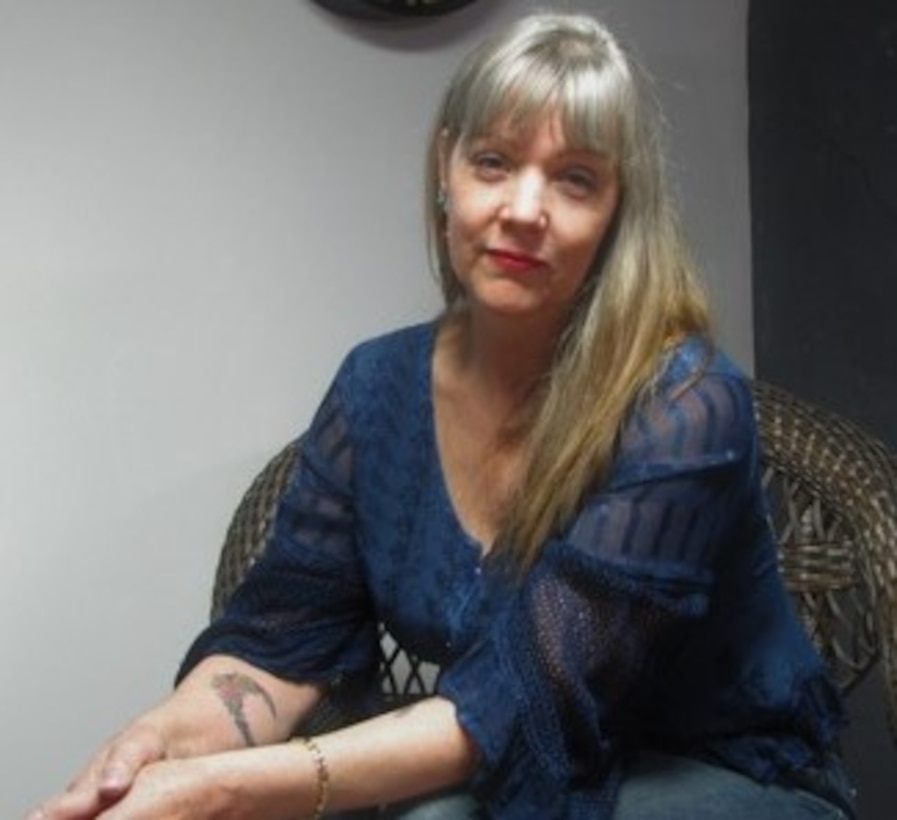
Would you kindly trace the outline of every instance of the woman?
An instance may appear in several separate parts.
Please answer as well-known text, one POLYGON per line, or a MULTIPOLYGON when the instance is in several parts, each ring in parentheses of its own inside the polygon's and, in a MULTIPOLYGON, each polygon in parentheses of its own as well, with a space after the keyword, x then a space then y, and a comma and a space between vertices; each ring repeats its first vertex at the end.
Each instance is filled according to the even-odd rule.
POLYGON ((635 68, 608 31, 589 16, 532 15, 470 54, 452 82, 437 116, 429 158, 430 241, 447 303, 440 320, 366 342, 347 357, 305 437, 267 549, 222 616, 201 635, 187 656, 176 692, 106 746, 70 789, 34 815, 55 820, 86 818, 320 817, 326 812, 385 805, 388 816, 530 818, 785 818, 849 816, 849 797, 832 750, 841 718, 837 695, 792 612, 779 577, 757 472, 757 440, 747 383, 710 340, 706 309, 666 194, 655 117, 635 68), (338 684, 370 680, 377 663, 377 622, 383 620, 403 646, 443 667, 435 697, 300 743, 285 743, 298 721, 338 684))

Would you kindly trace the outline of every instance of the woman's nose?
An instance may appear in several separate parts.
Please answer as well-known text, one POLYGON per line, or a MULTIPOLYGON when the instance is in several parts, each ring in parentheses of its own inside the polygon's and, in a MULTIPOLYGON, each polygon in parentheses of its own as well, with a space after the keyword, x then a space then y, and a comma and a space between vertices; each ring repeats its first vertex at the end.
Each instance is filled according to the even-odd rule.
POLYGON ((543 179, 535 174, 526 174, 522 173, 515 178, 510 188, 505 208, 505 218, 521 225, 537 227, 544 227, 547 223, 547 213, 545 207, 545 184, 543 179))

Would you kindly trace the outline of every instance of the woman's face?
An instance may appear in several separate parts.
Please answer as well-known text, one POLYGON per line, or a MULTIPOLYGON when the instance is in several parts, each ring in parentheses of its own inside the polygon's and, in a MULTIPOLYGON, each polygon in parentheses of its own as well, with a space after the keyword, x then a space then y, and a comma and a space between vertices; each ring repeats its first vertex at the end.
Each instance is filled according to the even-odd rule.
POLYGON ((617 171, 606 155, 568 147, 559 117, 555 115, 526 131, 513 130, 501 124, 484 136, 444 145, 441 166, 443 185, 447 193, 446 242, 452 267, 472 306, 507 315, 544 316, 547 322, 563 321, 574 301, 614 217, 620 195, 617 171))

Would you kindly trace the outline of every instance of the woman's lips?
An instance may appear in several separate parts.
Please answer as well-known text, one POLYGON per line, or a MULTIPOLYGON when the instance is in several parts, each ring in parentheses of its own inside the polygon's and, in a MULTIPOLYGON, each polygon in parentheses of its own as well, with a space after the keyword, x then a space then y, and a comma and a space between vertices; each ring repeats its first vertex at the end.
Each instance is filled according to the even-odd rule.
POLYGON ((540 259, 529 255, 512 251, 497 249, 492 249, 487 252, 491 260, 500 268, 506 271, 514 273, 523 273, 531 271, 544 266, 544 262, 540 259))

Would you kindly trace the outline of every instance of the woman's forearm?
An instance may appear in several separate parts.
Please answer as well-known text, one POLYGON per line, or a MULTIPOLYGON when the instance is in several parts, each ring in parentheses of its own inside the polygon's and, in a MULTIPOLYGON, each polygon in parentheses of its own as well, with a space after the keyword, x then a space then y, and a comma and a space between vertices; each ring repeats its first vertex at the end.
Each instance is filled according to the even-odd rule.
POLYGON ((281 818, 312 816, 321 794, 322 779, 326 779, 327 811, 343 811, 391 803, 464 782, 470 777, 477 759, 477 749, 458 723, 453 703, 442 698, 436 697, 313 739, 315 749, 301 743, 288 743, 213 756, 207 761, 215 773, 209 783, 215 793, 231 795, 235 802, 229 808, 241 816, 244 811, 254 817, 281 818))
POLYGON ((314 815, 326 783, 327 810, 337 811, 380 805, 438 790, 468 780, 477 760, 477 749, 458 723, 453 703, 437 696, 314 739, 314 746, 286 741, 299 718, 321 697, 317 687, 287 683, 240 662, 220 655, 203 661, 162 705, 144 715, 99 752, 67 792, 45 803, 33 816, 49 820, 85 820, 99 816, 114 818, 134 816, 171 819, 228 816, 275 820, 314 815))
POLYGON ((180 684, 175 692, 162 706, 148 714, 144 719, 158 722, 170 744, 168 751, 170 757, 191 757, 227 750, 266 745, 288 738, 299 720, 311 710, 321 697, 321 689, 312 685, 291 683, 256 668, 241 660, 226 656, 212 656, 198 664, 180 684))
POLYGON ((433 697, 333 733, 314 738, 326 762, 330 783, 330 805, 333 810, 344 810, 393 802, 464 782, 472 775, 478 756, 476 746, 458 723, 454 703, 441 697, 433 697))
MULTIPOLYGON (((453 702, 441 697, 433 697, 315 738, 328 776, 329 796, 333 809, 341 810, 392 802, 462 782, 470 776, 477 758, 477 748, 459 724, 453 702)), ((190 673, 166 707, 166 722, 172 727, 173 757, 191 757, 229 750, 273 745, 289 738, 300 718, 318 702, 321 693, 316 687, 289 683, 232 658, 217 655, 204 661, 190 673)), ((320 764, 303 744, 291 744, 288 751, 272 749, 268 772, 282 770, 283 784, 270 783, 278 792, 289 793, 291 784, 305 795, 306 772, 311 771, 317 786, 320 764)), ((261 755, 246 755, 247 760, 259 760, 261 755)))

